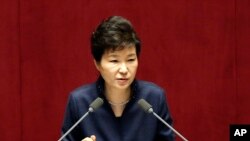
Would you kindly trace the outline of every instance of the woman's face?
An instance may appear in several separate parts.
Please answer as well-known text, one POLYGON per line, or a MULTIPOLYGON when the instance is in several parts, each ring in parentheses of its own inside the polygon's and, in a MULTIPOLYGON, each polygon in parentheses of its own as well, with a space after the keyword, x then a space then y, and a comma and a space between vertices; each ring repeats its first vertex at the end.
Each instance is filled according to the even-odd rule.
POLYGON ((125 89, 129 88, 135 77, 137 71, 138 63, 138 58, 137 58, 135 45, 130 45, 130 47, 125 47, 124 49, 120 50, 113 51, 111 50, 104 53, 100 62, 101 63, 95 63, 97 69, 98 69, 102 76, 105 81, 105 86, 109 89, 114 89, 112 88, 119 89, 125 89))

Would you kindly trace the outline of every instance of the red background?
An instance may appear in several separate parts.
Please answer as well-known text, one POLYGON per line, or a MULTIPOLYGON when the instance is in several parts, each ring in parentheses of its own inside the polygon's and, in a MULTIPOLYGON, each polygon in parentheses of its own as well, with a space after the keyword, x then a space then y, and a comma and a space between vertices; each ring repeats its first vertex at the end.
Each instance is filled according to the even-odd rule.
POLYGON ((0 111, 0 141, 53 141, 59 138, 61 125, 69 91, 81 85, 95 81, 97 75, 90 52, 89 38, 91 33, 100 20, 111 15, 120 15, 130 19, 143 42, 138 78, 155 82, 167 90, 167 97, 174 121, 175 128, 191 141, 229 141, 229 124, 236 123, 250 123, 250 89, 249 85, 250 81, 250 0, 164 0, 154 1, 146 0, 142 1, 134 0, 119 1, 115 0, 2 0, 0 6, 0 72, 1 76, 0 83, 1 94, 0 111))

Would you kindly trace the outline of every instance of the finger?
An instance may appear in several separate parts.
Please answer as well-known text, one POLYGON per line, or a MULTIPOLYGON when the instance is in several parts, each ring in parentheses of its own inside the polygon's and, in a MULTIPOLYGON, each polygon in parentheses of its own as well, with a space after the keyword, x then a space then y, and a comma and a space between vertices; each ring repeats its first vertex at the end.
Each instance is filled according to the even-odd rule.
POLYGON ((96 141, 96 136, 95 135, 91 135, 91 139, 94 141, 96 141))
POLYGON ((87 137, 82 140, 83 141, 92 141, 92 139, 88 137, 87 137))

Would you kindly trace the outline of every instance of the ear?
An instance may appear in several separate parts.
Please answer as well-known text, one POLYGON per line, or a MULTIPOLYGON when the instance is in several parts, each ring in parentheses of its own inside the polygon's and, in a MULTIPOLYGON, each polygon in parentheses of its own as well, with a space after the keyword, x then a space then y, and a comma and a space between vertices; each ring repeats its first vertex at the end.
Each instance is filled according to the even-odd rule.
POLYGON ((94 63, 97 70, 100 71, 100 64, 97 62, 96 61, 94 58, 94 63))

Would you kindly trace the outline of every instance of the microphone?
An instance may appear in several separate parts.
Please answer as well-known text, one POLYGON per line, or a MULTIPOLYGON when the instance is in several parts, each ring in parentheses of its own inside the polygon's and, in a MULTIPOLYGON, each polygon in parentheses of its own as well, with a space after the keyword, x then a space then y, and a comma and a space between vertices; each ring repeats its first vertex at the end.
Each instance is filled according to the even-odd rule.
POLYGON ((88 114, 93 112, 97 110, 101 105, 102 107, 103 101, 103 99, 98 97, 98 98, 95 99, 90 105, 88 110, 75 124, 62 136, 61 137, 58 141, 60 141, 66 136, 80 123, 88 114))
POLYGON ((166 122, 158 115, 154 112, 152 107, 148 102, 143 99, 141 99, 138 101, 138 105, 147 113, 153 113, 153 115, 157 118, 169 128, 176 134, 185 141, 189 141, 183 136, 176 130, 172 127, 166 122))

